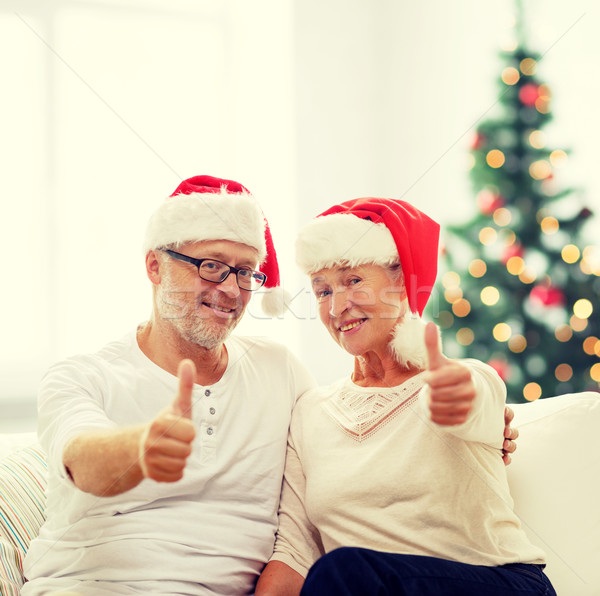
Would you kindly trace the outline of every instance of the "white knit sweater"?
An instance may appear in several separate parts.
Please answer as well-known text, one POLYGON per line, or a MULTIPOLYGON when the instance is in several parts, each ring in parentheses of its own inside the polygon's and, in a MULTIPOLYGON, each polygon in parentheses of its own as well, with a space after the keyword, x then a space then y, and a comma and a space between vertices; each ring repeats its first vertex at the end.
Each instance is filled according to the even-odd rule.
POLYGON ((299 400, 294 411, 290 430, 285 477, 280 508, 280 522, 273 560, 282 561, 303 575, 319 556, 340 546, 355 546, 389 552, 432 556, 474 564, 493 566, 516 562, 544 563, 544 553, 528 541, 513 510, 501 454, 504 424, 505 386, 492 368, 476 360, 462 360, 471 370, 477 393, 472 411, 464 425, 443 427, 431 422, 427 405, 427 390, 421 373, 396 388, 359 387, 347 379, 310 391, 299 400))

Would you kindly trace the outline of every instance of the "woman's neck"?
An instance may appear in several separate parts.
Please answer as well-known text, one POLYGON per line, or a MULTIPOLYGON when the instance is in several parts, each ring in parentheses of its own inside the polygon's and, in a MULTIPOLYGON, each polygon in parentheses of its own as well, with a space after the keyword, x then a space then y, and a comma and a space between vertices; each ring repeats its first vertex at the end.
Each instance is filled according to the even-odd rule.
POLYGON ((374 352, 369 352, 363 355, 355 357, 355 362, 354 371, 351 378, 354 383, 363 387, 395 387, 422 371, 416 368, 400 366, 391 354, 380 355, 374 352))

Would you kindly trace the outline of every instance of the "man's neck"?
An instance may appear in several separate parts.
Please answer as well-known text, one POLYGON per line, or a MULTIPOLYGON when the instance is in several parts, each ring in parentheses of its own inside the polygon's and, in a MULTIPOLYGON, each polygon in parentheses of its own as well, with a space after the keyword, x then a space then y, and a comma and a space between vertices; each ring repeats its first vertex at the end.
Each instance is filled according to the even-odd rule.
POLYGON ((150 321, 138 329, 137 336, 138 345, 144 354, 157 365, 176 377, 180 361, 184 359, 191 359, 195 364, 197 372, 195 382, 201 385, 210 385, 216 383, 223 375, 227 367, 228 355, 225 345, 221 344, 212 350, 187 341, 173 331, 150 321))

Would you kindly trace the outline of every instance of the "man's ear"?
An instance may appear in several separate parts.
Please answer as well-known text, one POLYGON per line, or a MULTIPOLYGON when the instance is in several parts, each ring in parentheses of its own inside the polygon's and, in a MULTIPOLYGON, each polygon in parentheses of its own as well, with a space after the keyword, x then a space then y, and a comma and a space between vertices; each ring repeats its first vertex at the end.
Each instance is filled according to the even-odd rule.
POLYGON ((149 250, 146 255, 145 260, 147 276, 152 283, 156 285, 160 284, 161 280, 161 262, 158 256, 157 251, 153 250, 149 250))

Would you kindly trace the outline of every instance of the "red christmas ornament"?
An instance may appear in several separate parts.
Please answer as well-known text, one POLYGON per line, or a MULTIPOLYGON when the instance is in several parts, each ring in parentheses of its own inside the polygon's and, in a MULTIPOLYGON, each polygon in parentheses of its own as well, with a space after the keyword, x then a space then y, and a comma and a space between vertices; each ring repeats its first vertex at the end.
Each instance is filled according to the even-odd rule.
POLYGON ((529 107, 533 107, 540 95, 540 91, 538 86, 532 83, 524 84, 519 91, 519 99, 524 105, 529 107))
POLYGON ((502 197, 488 190, 482 190, 477 195, 477 202, 480 212, 485 215, 491 215, 495 210, 504 206, 505 202, 502 197))
POLYGON ((532 288, 529 296, 532 303, 539 306, 548 307, 562 306, 565 302, 565 294, 558 288, 553 286, 537 285, 532 288))
POLYGON ((495 370, 503 381, 507 381, 510 377, 510 367, 508 363, 504 360, 500 358, 492 358, 486 363, 490 366, 495 370))
POLYGON ((516 242, 511 245, 506 247, 503 253, 501 258, 501 262, 506 265, 509 259, 513 257, 523 257, 524 253, 524 248, 518 243, 516 242))
POLYGON ((486 143, 487 142, 487 138, 482 134, 478 132, 476 132, 473 138, 473 140, 471 146, 471 150, 478 150, 482 148, 486 143))

